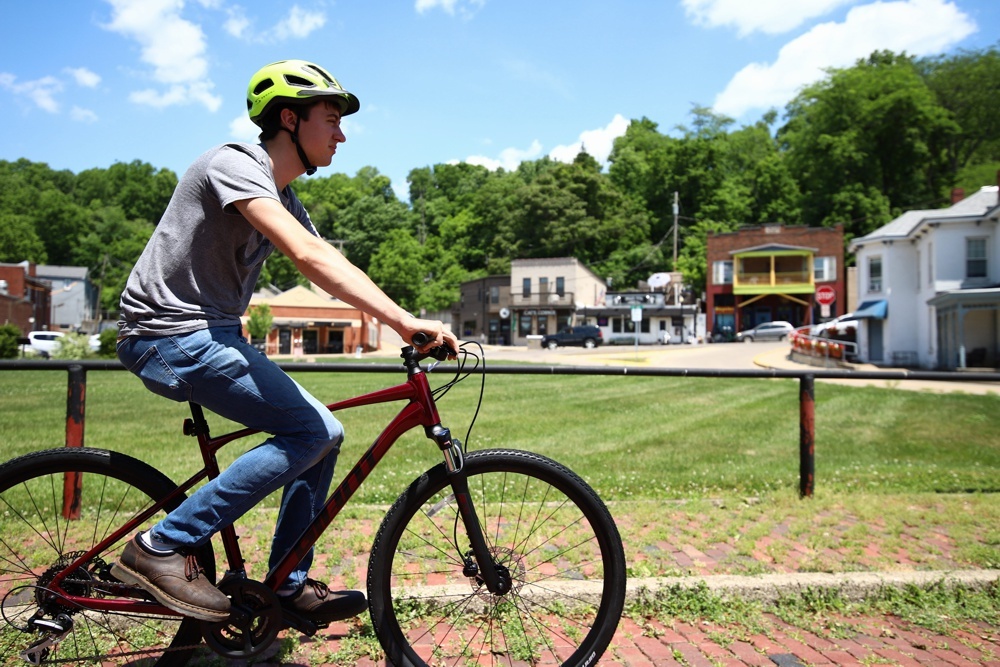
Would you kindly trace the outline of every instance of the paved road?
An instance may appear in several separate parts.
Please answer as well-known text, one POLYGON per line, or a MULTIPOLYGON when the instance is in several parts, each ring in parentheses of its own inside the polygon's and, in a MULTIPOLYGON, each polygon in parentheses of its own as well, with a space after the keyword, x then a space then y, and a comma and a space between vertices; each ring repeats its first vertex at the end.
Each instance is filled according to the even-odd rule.
MULTIPOLYGON (((722 344, 613 347, 605 346, 591 350, 570 347, 553 350, 530 350, 524 347, 487 346, 487 357, 490 363, 497 364, 514 361, 527 361, 535 363, 559 365, 676 368, 699 369, 751 369, 769 368, 804 371, 813 367, 790 361, 788 342, 755 342, 722 344)), ((856 386, 873 386, 886 388, 938 392, 958 392, 1000 395, 1000 383, 984 382, 952 382, 917 380, 831 380, 820 381, 856 386)), ((881 368, 866 364, 857 364, 852 369, 870 371, 892 371, 901 369, 881 368)))

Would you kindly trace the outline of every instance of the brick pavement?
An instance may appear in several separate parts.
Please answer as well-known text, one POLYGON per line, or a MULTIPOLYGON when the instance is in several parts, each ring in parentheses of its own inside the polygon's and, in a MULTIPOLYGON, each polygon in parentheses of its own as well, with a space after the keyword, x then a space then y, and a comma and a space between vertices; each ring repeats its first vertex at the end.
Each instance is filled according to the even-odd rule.
MULTIPOLYGON (((628 563, 635 569, 645 568, 657 581, 707 582, 714 593, 716 584, 732 593, 731 581, 750 582, 742 595, 759 600, 762 589, 774 593, 774 580, 790 577, 789 594, 814 585, 825 586, 824 578, 871 579, 860 595, 884 585, 897 586, 924 573, 932 581, 941 573, 980 575, 979 582, 1000 580, 997 570, 979 570, 966 558, 969 534, 904 517, 901 526, 888 519, 866 522, 865 531, 859 531, 860 519, 847 512, 818 507, 807 529, 790 520, 764 512, 750 520, 732 509, 707 507, 703 504, 691 509, 681 505, 660 510, 664 521, 673 527, 671 539, 662 539, 624 507, 612 508, 626 538, 628 563), (745 526, 758 529, 752 538, 733 534, 745 526)), ((985 666, 1000 667, 1000 627, 966 621, 939 633, 896 616, 823 613, 791 624, 766 605, 751 623, 691 621, 659 614, 648 617, 625 616, 600 664, 613 666, 682 665, 687 667, 853 665, 927 665, 945 667, 985 666)), ((265 667, 385 664, 341 649, 358 645, 350 624, 341 623, 322 631, 312 638, 293 636, 254 663, 265 667)), ((342 553, 334 560, 319 554, 315 576, 328 579, 335 588, 363 586, 368 553, 362 550, 352 554, 342 553)), ((995 534, 984 529, 981 546, 1000 556, 995 534)), ((370 534, 377 519, 351 519, 357 533, 370 534)))

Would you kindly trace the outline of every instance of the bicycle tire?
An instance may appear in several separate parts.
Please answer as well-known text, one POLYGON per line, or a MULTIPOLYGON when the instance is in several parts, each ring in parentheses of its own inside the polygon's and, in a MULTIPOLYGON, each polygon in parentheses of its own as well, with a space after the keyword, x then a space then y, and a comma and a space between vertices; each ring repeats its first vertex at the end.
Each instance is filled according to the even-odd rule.
POLYGON ((468 544, 443 463, 421 476, 397 499, 380 526, 371 553, 367 582, 372 623, 389 662, 400 667, 478 664, 531 664, 594 665, 614 636, 624 604, 626 577, 624 550, 615 522, 597 494, 572 471, 544 456, 515 450, 483 450, 467 455, 464 465, 469 477, 470 494, 490 550, 511 573, 514 584, 507 596, 493 597, 468 568, 468 544))
MULTIPOLYGON (((42 636, 26 622, 44 604, 49 618, 61 611, 74 621, 70 634, 50 650, 41 664, 94 661, 96 656, 105 660, 126 659, 164 667, 185 665, 193 653, 193 647, 203 640, 198 620, 173 616, 138 616, 69 608, 43 593, 46 580, 105 537, 143 509, 168 495, 177 486, 161 472, 129 455, 93 448, 63 448, 30 453, 0 465, 0 599, 3 623, 0 629, 0 664, 12 664, 19 654, 42 636), (83 473, 79 519, 67 520, 62 515, 63 481, 66 473, 83 473)), ((91 561, 86 570, 69 575, 75 593, 114 598, 117 581, 109 574, 110 567, 131 535, 127 535, 91 561)), ((208 577, 214 582, 216 572, 210 543, 198 554, 208 577)), ((143 525, 148 528, 166 514, 160 511, 143 525)), ((167 512, 184 500, 181 495, 166 508, 167 512)))

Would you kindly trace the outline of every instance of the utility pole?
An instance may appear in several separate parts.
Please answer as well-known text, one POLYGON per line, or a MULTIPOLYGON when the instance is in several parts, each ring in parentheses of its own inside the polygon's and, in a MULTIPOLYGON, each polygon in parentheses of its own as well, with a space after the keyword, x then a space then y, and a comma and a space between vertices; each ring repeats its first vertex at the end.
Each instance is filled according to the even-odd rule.
POLYGON ((672 270, 677 272, 678 244, 678 228, 679 206, 679 194, 676 190, 674 193, 673 210, 673 261, 672 270))

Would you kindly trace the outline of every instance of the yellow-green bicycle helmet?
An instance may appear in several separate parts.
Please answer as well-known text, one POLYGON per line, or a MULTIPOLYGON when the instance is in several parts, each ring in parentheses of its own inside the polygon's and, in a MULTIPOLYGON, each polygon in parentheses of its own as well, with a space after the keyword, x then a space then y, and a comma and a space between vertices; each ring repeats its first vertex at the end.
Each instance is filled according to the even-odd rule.
POLYGON ((311 62, 300 60, 284 60, 267 65, 256 72, 251 79, 247 91, 247 106, 250 119, 259 126, 269 110, 277 103, 306 103, 314 101, 318 97, 331 97, 341 107, 341 112, 344 116, 357 112, 360 107, 357 97, 342 88, 338 81, 323 69, 311 62))

